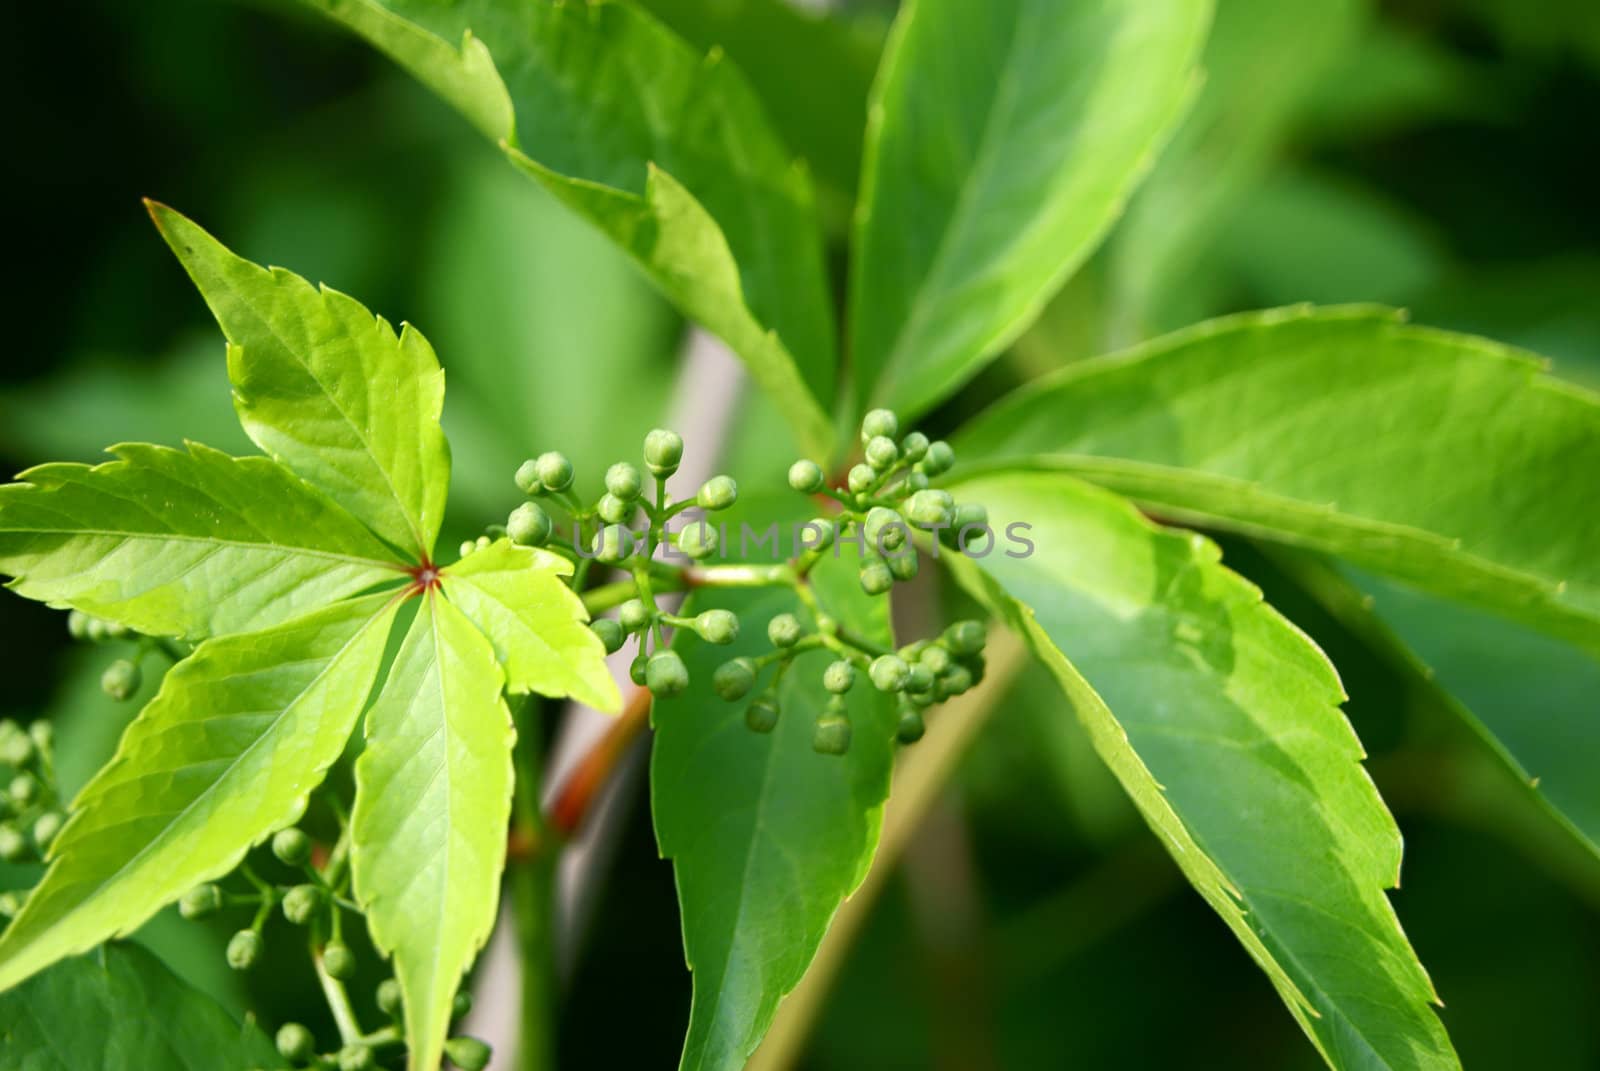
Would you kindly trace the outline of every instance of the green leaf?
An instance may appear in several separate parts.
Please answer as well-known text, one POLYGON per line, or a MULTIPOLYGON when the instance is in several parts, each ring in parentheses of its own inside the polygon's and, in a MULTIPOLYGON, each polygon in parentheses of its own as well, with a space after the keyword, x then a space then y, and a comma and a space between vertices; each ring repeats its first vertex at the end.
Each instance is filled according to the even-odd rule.
POLYGON ((270 1039, 252 1023, 240 1024, 207 995, 185 984, 151 953, 136 944, 117 943, 63 962, 0 997, 0 1043, 9 1071, 201 1071, 240 1071, 259 1066, 279 1066, 281 1062, 270 1039))
POLYGON ((398 336, 387 322, 341 292, 314 286, 284 269, 264 269, 236 256, 194 223, 165 206, 150 203, 152 218, 204 297, 228 339, 228 365, 238 417, 252 440, 303 478, 331 494, 384 539, 420 559, 430 556, 442 518, 449 479, 449 451, 439 423, 444 391, 443 374, 427 341, 407 324, 398 336))
POLYGON ((512 721, 501 693, 503 677, 490 644, 451 602, 429 593, 402 643, 386 682, 367 719, 367 748, 356 764, 356 801, 352 820, 354 885, 375 944, 392 956, 403 995, 411 1071, 432 1071, 439 1066, 456 988, 493 926, 505 856, 512 787, 512 721))
POLYGON ((1594 716, 1594 696, 1600 693, 1600 659, 1562 642, 1507 621, 1351 569, 1342 570, 1297 554, 1275 559, 1331 613, 1408 674, 1415 686, 1431 693, 1484 743, 1489 751, 1510 770, 1529 797, 1590 851, 1600 855, 1600 785, 1593 775, 1600 748, 1600 724, 1594 716))
POLYGON ((390 594, 379 594, 333 606, 268 630, 209 640, 167 674, 160 692, 126 731, 116 756, 74 800, 72 816, 51 847, 51 868, 0 940, 0 991, 49 965, 135 928, 192 887, 232 871, 252 845, 297 819, 328 767, 339 757, 373 686, 397 603, 390 594))
MULTIPOLYGON (((765 638, 766 623, 779 612, 804 613, 791 591, 770 590, 699 592, 685 613, 721 606, 739 613, 742 635, 731 647, 711 647, 681 629, 675 641, 689 668, 691 688, 679 699, 657 700, 652 716, 655 732, 651 771, 653 812, 660 851, 673 860, 681 908, 686 959, 695 976, 690 1025, 680 1066, 687 1071, 742 1068, 768 1028, 780 998, 798 984, 841 902, 861 883, 876 847, 893 762, 895 711, 887 697, 861 682, 848 695, 853 744, 843 757, 821 755, 812 750, 813 727, 828 698, 820 679, 833 656, 817 651, 798 658, 778 689, 782 715, 769 736, 750 732, 743 719, 750 700, 730 704, 715 696, 710 683, 716 667, 732 657, 772 650, 765 638)), ((874 641, 891 642, 881 600, 869 600, 856 588, 855 571, 826 560, 816 573, 833 575, 828 611, 874 641)))
POLYGON ((820 457, 832 437, 824 402, 833 398, 835 354, 831 308, 810 180, 772 131, 753 91, 718 51, 703 57, 645 13, 616 3, 561 4, 474 0, 445 5, 429 0, 304 0, 369 40, 466 113, 484 134, 506 146, 513 162, 618 243, 668 296, 740 354, 761 386, 779 398, 805 447, 820 457))
POLYGON ((507 687, 514 693, 534 692, 547 697, 570 696, 593 707, 610 712, 620 711, 621 697, 605 662, 604 644, 586 625, 588 617, 581 598, 560 579, 573 572, 572 564, 555 554, 516 546, 503 539, 446 568, 442 574, 445 594, 489 640, 505 673, 507 687))
POLYGON ((998 473, 957 484, 959 497, 986 503, 998 531, 1023 522, 1035 550, 1002 547, 978 562, 946 554, 961 579, 1021 632, 1053 671, 1096 747, 1193 885, 1222 917, 1270 979, 1306 1033, 1334 1068, 1434 1069, 1459 1067, 1443 1028, 1427 1004, 1436 999, 1383 891, 1398 883, 1402 839, 1363 767, 1361 746, 1339 708, 1345 696, 1333 668, 1304 634, 1262 602, 1259 590, 1220 565, 1218 548, 1198 535, 1156 528, 1118 497, 1059 473, 998 473))
POLYGON ((883 42, 883 21, 846 12, 819 13, 782 0, 643 0, 642 6, 701 49, 723 48, 748 78, 781 134, 812 166, 820 181, 845 196, 853 195, 859 175, 867 100, 883 42))
POLYGON ((1185 106, 1209 16, 1208 0, 1112 0, 1091 5, 1042 0, 914 0, 903 5, 873 92, 852 269, 852 333, 858 395, 911 414, 922 412, 963 383, 1017 336, 1104 235, 1185 106))
POLYGON ((127 443, 110 451, 119 459, 93 467, 68 463, 47 464, 22 473, 21 482, 0 487, 0 570, 16 577, 11 586, 24 596, 58 606, 72 606, 150 634, 182 635, 196 638, 265 627, 402 575, 392 552, 341 507, 267 458, 234 458, 194 443, 186 451, 127 443))
POLYGON ((1466 600, 1600 650, 1600 514, 1576 508, 1600 500, 1600 397, 1543 375, 1536 359, 1484 340, 1406 325, 1390 311, 1357 307, 1320 310, 1297 308, 1223 318, 1149 343, 1125 354, 1080 363, 1018 392, 976 419, 955 443, 962 460, 1036 459, 1039 466, 1075 472, 1170 515, 1322 550, 1446 596, 1466 600))

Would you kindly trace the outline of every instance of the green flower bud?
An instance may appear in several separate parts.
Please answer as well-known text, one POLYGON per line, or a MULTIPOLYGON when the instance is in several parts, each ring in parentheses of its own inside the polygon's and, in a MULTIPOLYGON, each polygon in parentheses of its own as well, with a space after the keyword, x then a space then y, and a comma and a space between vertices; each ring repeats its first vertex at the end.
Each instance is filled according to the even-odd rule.
POLYGON ((988 515, 986 507, 979 503, 969 502, 956 505, 953 511, 952 520, 952 526, 959 533, 960 529, 971 527, 983 528, 988 525, 988 515))
POLYGON ((357 1042, 353 1042, 342 1047, 338 1054, 338 1065, 339 1071, 368 1071, 377 1066, 371 1047, 357 1042))
POLYGON ((102 624, 106 638, 113 639, 122 639, 127 637, 131 634, 131 630, 123 623, 111 621, 104 621, 102 624))
POLYGON ((745 697, 754 687, 757 677, 757 672, 754 662, 748 658, 741 657, 726 662, 719 666, 713 675, 713 688, 719 697, 730 702, 735 702, 745 697))
POLYGON ((446 1041, 445 1052, 449 1060, 463 1071, 482 1071, 488 1064, 492 1054, 491 1047, 478 1039, 467 1037, 457 1037, 446 1041))
POLYGON ((872 558, 866 561, 860 568, 859 579, 862 588, 868 595, 880 595, 890 590, 894 582, 894 576, 886 562, 881 559, 872 558))
POLYGON ((402 990, 397 980, 389 977, 379 984, 376 991, 376 1003, 380 1010, 385 1014, 393 1018, 398 1018, 402 1010, 402 990))
POLYGON ((926 665, 919 662, 909 665, 907 678, 904 687, 905 692, 915 695, 925 694, 931 691, 934 685, 934 672, 926 665))
POLYGON ((247 929, 236 932, 230 940, 226 948, 226 960, 231 969, 243 971, 252 967, 259 957, 262 943, 260 935, 255 930, 247 929))
POLYGON ((459 989, 452 998, 452 1019, 458 1019, 468 1014, 472 1008, 473 1000, 471 993, 465 989, 459 989))
POLYGON ((837 526, 831 519, 818 517, 813 519, 808 523, 812 532, 816 534, 816 541, 812 549, 817 552, 825 550, 832 546, 837 534, 837 526))
POLYGON ((900 444, 901 453, 908 461, 917 462, 924 458, 930 445, 928 438, 921 431, 912 431, 903 438, 900 444))
POLYGON ((884 507, 872 507, 868 512, 862 524, 862 533, 866 541, 868 551, 872 553, 881 553, 898 549, 903 544, 906 537, 906 529, 900 514, 895 510, 884 507))
POLYGON ((689 682, 688 671, 680 656, 673 650, 656 651, 650 658, 645 669, 646 685, 657 697, 669 698, 680 694, 687 689, 689 682))
POLYGON ((547 513, 536 503, 530 501, 518 506, 510 515, 507 522, 507 533, 511 541, 520 546, 543 546, 548 542, 553 532, 553 523, 547 513))
POLYGON ((915 492, 908 500, 906 513, 912 522, 922 527, 930 528, 941 525, 948 526, 951 520, 952 501, 947 492, 932 489, 915 492))
POLYGON ((138 690, 142 681, 142 674, 138 665, 128 659, 119 659, 111 664, 103 673, 101 679, 102 690, 114 700, 124 701, 132 697, 138 690))
POLYGON ((949 651, 941 645, 933 644, 923 650, 919 658, 920 663, 926 666, 936 677, 946 672, 952 663, 949 651))
POLYGON ((637 511, 637 499, 624 499, 609 492, 602 495, 597 504, 596 511, 602 520, 610 524, 625 524, 631 521, 637 511))
POLYGON ((719 536, 716 528, 709 523, 697 522, 688 525, 677 533, 677 546, 680 552, 694 560, 703 560, 715 554, 719 545, 719 536))
POLYGON ((920 472, 913 471, 906 476, 901 485, 905 493, 913 494, 919 491, 927 490, 930 484, 929 479, 926 475, 920 472))
POLYGON ((863 419, 861 427, 861 436, 864 443, 875 437, 887 437, 893 439, 898 433, 898 421, 896 416, 891 410, 879 408, 868 412, 863 419))
POLYGON ((738 491, 736 482, 730 476, 718 475, 707 481, 699 490, 696 500, 700 507, 707 510, 718 511, 729 508, 737 502, 738 491))
POLYGON ((630 664, 630 678, 635 685, 642 687, 646 685, 649 656, 640 652, 630 664))
POLYGON ((548 490, 554 492, 566 491, 572 484, 574 477, 573 466, 567 457, 559 452, 552 451, 542 454, 536 461, 537 472, 540 483, 548 490))
POLYGON ((867 462, 873 470, 880 473, 890 469, 899 458, 899 450, 893 440, 882 436, 872 438, 867 442, 864 454, 867 462))
POLYGON ((878 690, 891 693, 900 691, 904 687, 910 672, 909 666, 898 656, 892 654, 880 656, 873 661, 869 669, 869 675, 873 684, 878 690))
POLYGON ((302 866, 310 859, 312 852, 312 842, 306 834, 297 828, 291 827, 277 832, 272 839, 271 848, 274 855, 281 861, 290 866, 302 866))
POLYGON ((53 742, 53 727, 51 722, 43 720, 38 720, 31 723, 28 728, 28 734, 37 749, 41 752, 47 752, 51 749, 53 742))
POLYGON ((653 619, 653 614, 649 607, 640 599, 635 598, 623 603, 619 608, 619 621, 622 628, 629 633, 638 632, 648 627, 653 619))
POLYGON ((315 1039, 311 1032, 302 1024, 290 1022, 284 1024, 276 1034, 276 1046, 279 1052, 285 1059, 298 1064, 308 1062, 315 1054, 315 1039))
POLYGON ((42 855, 62 828, 64 820, 61 814, 53 811, 49 811, 42 814, 35 820, 32 831, 35 843, 42 855))
POLYGON ((792 647, 801 639, 803 632, 802 625, 795 615, 788 613, 780 613, 771 619, 768 626, 768 638, 775 647, 782 648, 792 647))
POLYGON ((877 478, 877 472, 868 464, 862 463, 854 466, 849 470, 847 477, 847 486, 852 493, 864 493, 873 485, 877 478))
POLYGON ((15 768, 25 767, 33 758, 35 753, 34 741, 15 722, 7 719, 0 728, 0 761, 15 768))
POLYGON ((940 694, 946 698, 961 695, 973 686, 973 676, 967 668, 959 664, 952 664, 946 671, 936 676, 935 687, 936 694, 940 694))
POLYGON ((707 642, 718 645, 729 645, 737 639, 739 632, 739 621, 737 615, 725 609, 713 609, 702 612, 695 618, 694 630, 707 642))
POLYGON ((23 897, 15 891, 8 891, 0 894, 0 917, 13 918, 19 913, 23 905, 23 897))
POLYGON ((19 831, 9 824, 0 825, 0 861, 9 862, 14 862, 20 859, 26 854, 28 846, 26 839, 19 831))
POLYGON ((73 610, 69 613, 67 624, 69 635, 72 639, 82 641, 88 638, 90 617, 79 610, 73 610))
POLYGON ((470 555, 476 550, 476 544, 473 540, 462 541, 458 548, 459 557, 464 558, 470 555))
POLYGON ((606 564, 614 564, 623 560, 631 554, 633 549, 633 537, 621 524, 612 523, 600 530, 594 538, 591 548, 596 559, 606 564))
POLYGON ((921 464, 923 472, 930 477, 939 475, 949 470, 954 465, 954 453, 950 446, 942 440, 931 442, 921 464))
POLYGON ((10 797, 19 807, 25 807, 37 797, 40 786, 38 781, 32 773, 23 772, 16 775, 10 782, 7 790, 10 797))
POLYGON ((351 978, 356 973, 357 963, 354 954, 346 944, 338 940, 332 940, 324 947, 322 957, 324 970, 333 978, 343 980, 351 978))
POLYGON ((492 545, 493 541, 488 535, 480 535, 474 542, 474 546, 476 550, 482 550, 487 549, 492 545))
POLYGON ((308 925, 324 905, 324 892, 319 886, 311 884, 300 884, 291 888, 285 893, 282 903, 282 913, 289 922, 296 925, 308 925))
POLYGON ((590 622, 590 628, 601 641, 607 654, 613 654, 622 647, 627 637, 627 633, 619 621, 609 618, 599 618, 590 622))
POLYGON ((193 887, 181 897, 179 903, 179 912, 182 917, 189 920, 197 920, 213 914, 222 907, 223 897, 220 888, 214 884, 205 884, 193 887))
POLYGON ((968 670, 972 677, 973 687, 982 682, 986 673, 986 659, 981 653, 963 658, 962 663, 968 670))
POLYGON ((647 466, 653 475, 660 477, 669 476, 676 471, 681 461, 683 450, 683 442, 680 436, 671 431, 663 429, 655 429, 646 436, 644 447, 644 456, 647 466))
POLYGON ((514 478, 517 486, 522 492, 528 495, 538 495, 544 493, 544 488, 540 480, 538 461, 531 459, 523 462, 517 470, 514 478))
POLYGON ((848 752, 850 745, 852 732, 850 722, 843 716, 831 714, 818 719, 815 727, 812 744, 814 750, 820 754, 842 756, 848 752))
POLYGON ((847 660, 836 660, 825 671, 823 679, 824 686, 829 692, 840 695, 849 691, 854 684, 856 675, 855 667, 847 660))
POLYGON ((103 642, 111 638, 111 627, 109 622, 99 618, 91 617, 87 625, 87 636, 90 641, 96 643, 103 642))
POLYGON ((642 478, 638 469, 632 464, 625 462, 618 462, 608 469, 605 476, 605 486, 608 493, 622 501, 631 502, 638 499, 642 491, 642 478))
POLYGON ((924 736, 926 731, 926 726, 923 716, 916 707, 908 705, 900 709, 896 732, 897 739, 904 745, 914 744, 924 736))
POLYGON ((951 653, 959 658, 971 657, 981 653, 986 643, 986 626, 979 620, 962 620, 953 624, 946 629, 942 637, 942 643, 951 653))
POLYGON ((777 724, 780 712, 777 704, 771 697, 763 696, 754 701, 745 711, 745 721, 747 728, 754 732, 764 734, 772 732, 777 724))
POLYGON ((886 563, 892 576, 895 580, 904 582, 915 578, 919 568, 919 559, 917 554, 913 551, 908 550, 903 553, 895 554, 887 559, 886 563))
POLYGON ((788 470, 788 483, 795 491, 806 494, 811 494, 821 491, 825 484, 825 475, 822 470, 815 462, 808 460, 798 460, 788 470))

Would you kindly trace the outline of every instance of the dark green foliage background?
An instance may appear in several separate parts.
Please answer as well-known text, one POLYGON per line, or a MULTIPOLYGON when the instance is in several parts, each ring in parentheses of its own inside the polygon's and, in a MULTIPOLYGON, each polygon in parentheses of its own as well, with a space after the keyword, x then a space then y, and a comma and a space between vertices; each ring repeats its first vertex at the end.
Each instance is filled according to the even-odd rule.
MULTIPOLYGON (((0 53, 9 142, 0 173, 11 275, 2 300, 8 337, 0 374, 0 462, 11 472, 43 459, 84 460, 121 438, 245 449, 229 408, 220 339, 137 204, 146 194, 178 206, 252 258, 333 283, 392 319, 414 319, 436 345, 455 391, 493 393, 483 376, 518 317, 543 314, 531 297, 551 256, 590 267, 594 246, 436 100, 360 43, 283 4, 91 1, 14 8, 0 53), (498 238, 501 206, 538 200, 519 226, 555 221, 521 252, 498 238)), ((1059 710, 1051 684, 1026 676, 966 765, 931 833, 878 908, 826 1010, 805 1065, 813 1068, 1320 1067, 1263 977, 1168 862, 1059 710)), ((1417 320, 1520 343, 1554 358, 1558 374, 1600 386, 1600 228, 1589 152, 1600 107, 1600 16, 1589 4, 1529 5, 1517 0, 1385 4, 1378 24, 1418 45, 1402 57, 1358 44, 1314 94, 1244 212, 1209 242, 1161 305, 1183 319, 1298 300, 1388 302, 1412 307, 1417 320), (1396 86, 1376 108, 1348 107, 1373 86, 1396 86)), ((1600 1067, 1600 865, 1510 797, 1479 747, 1425 694, 1314 605, 1252 547, 1230 541, 1226 557, 1326 648, 1343 675, 1372 770, 1408 838, 1399 911, 1447 1006, 1442 1015, 1468 1067, 1600 1067)), ((670 1066, 690 1000, 669 870, 657 857, 641 792, 559 1019, 562 1066, 670 1066)), ((20 599, 2 600, 0 622, 9 667, 3 714, 57 717, 66 787, 75 788, 108 753, 127 714, 93 687, 105 658, 69 648, 62 616, 20 599)), ((504 458, 557 444, 582 462, 628 448, 664 398, 680 336, 676 318, 640 288, 621 282, 614 311, 643 385, 620 403, 625 429, 556 443, 525 427, 526 441, 481 448, 457 432, 458 510, 503 512, 512 499, 504 458)), ((237 1010, 253 1005, 268 1021, 324 1015, 287 955, 241 981, 220 964, 226 927, 183 927, 163 916, 143 935, 172 965, 237 1010)), ((1054 352, 1091 352, 1072 332, 1110 269, 1103 254, 1044 318, 1054 352)), ((944 429, 1039 366, 1027 339, 933 421, 944 429)), ((592 355, 567 352, 560 331, 516 336, 551 376, 592 355)), ((691 37, 713 31, 689 0, 654 5, 691 37)), ((0 868, 0 886, 30 877, 0 868)))

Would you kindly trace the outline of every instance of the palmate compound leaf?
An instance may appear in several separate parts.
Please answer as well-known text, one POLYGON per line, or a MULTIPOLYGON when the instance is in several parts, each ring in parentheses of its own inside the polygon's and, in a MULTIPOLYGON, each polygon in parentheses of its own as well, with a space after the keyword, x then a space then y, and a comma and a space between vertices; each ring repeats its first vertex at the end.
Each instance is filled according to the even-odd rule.
POLYGON ((1195 888, 1234 931, 1328 1063, 1341 1071, 1444 1071, 1460 1065, 1430 1003, 1437 1000, 1383 890, 1398 884, 1401 836, 1363 767, 1361 746, 1339 706, 1345 697, 1334 668, 1307 637, 1263 602, 1259 590, 1221 565, 1217 548, 1200 536, 1153 526, 1126 501, 1062 473, 998 472, 956 483, 960 498, 986 503, 997 532, 1022 522, 1033 552, 1003 545, 978 561, 945 554, 961 581, 1022 633, 1056 678, 1099 753, 1195 888))
POLYGON ((551 697, 569 696, 598 709, 615 712, 622 703, 615 683, 604 663, 604 645, 585 623, 587 615, 581 599, 560 579, 572 572, 572 564, 555 554, 516 546, 503 539, 444 569, 441 576, 446 595, 488 638, 505 673, 508 690, 519 694, 532 692, 551 697))
POLYGON ((0 1048, 7 1071, 244 1071, 281 1064, 271 1040, 253 1023, 239 1023, 208 995, 187 985, 150 952, 134 943, 116 943, 58 964, 19 987, 0 996, 0 1048))
POLYGON ((187 451, 129 443, 111 449, 117 460, 98 465, 46 464, 22 473, 20 482, 0 487, 0 570, 15 577, 10 586, 20 594, 59 607, 73 607, 148 634, 184 636, 193 639, 266 627, 403 575, 393 553, 343 508, 267 458, 235 458, 193 443, 187 451))
MULTIPOLYGON (((773 732, 759 735, 745 726, 745 711, 756 695, 734 704, 718 698, 711 686, 713 672, 728 658, 770 651, 765 624, 780 612, 805 613, 791 591, 773 590, 698 592, 686 613, 724 606, 739 613, 742 633, 732 646, 712 646, 681 630, 674 641, 690 669, 690 689, 680 697, 657 701, 653 711, 652 806, 661 854, 673 861, 680 902, 685 951, 695 987, 681 1066, 684 1071, 731 1071, 742 1068, 768 1029, 780 999, 799 983, 841 902, 861 883, 875 851, 893 763, 896 714, 890 699, 861 681, 848 695, 853 742, 845 756, 820 755, 812 749, 813 728, 829 697, 820 679, 833 656, 817 651, 798 658, 777 690, 782 713, 773 732)), ((891 643, 885 601, 863 597, 856 580, 856 561, 848 554, 838 563, 825 559, 815 574, 825 610, 873 642, 891 643)))
POLYGON ((1447 597, 1468 601, 1600 652, 1600 512, 1588 507, 1600 499, 1600 396, 1545 375, 1535 358, 1482 339, 1407 325, 1398 313, 1373 307, 1295 308, 1225 317, 1153 341, 1123 354, 1082 362, 1024 388, 977 417, 955 440, 961 459, 1069 471, 1127 495, 1161 513, 1323 551, 1447 597))
POLYGON ((493 928, 505 855, 513 776, 511 750, 516 735, 502 694, 503 676, 490 643, 455 606, 434 591, 426 595, 367 719, 367 746, 356 766, 356 800, 352 820, 354 885, 375 944, 391 956, 402 991, 411 1071, 433 1071, 439 1066, 455 994, 465 972, 493 928))
POLYGON ((778 401, 802 448, 820 459, 833 438, 826 405, 833 398, 836 357, 831 307, 811 181, 777 137, 743 76, 716 50, 703 56, 647 14, 625 3, 559 3, 518 0, 303 0, 384 51, 464 114, 483 134, 504 145, 513 163, 616 242, 675 304, 729 344, 765 391, 778 401))
POLYGON ((443 515, 449 480, 449 452, 439 421, 444 395, 444 375, 428 342, 407 324, 399 334, 352 298, 326 287, 319 289, 284 269, 265 269, 235 255, 194 223, 168 207, 151 202, 149 208, 157 226, 201 292, 228 339, 228 369, 239 419, 254 442, 305 480, 330 494, 384 539, 416 561, 430 557, 443 515))
POLYGON ((1181 114, 1195 82, 1195 66, 1210 16, 1210 0, 1101 0, 1092 4, 1054 0, 910 0, 902 6, 873 92, 853 250, 851 319, 857 395, 910 416, 927 409, 967 380, 1026 328, 1059 284, 1094 250, 1181 114))
POLYGON ((129 726, 113 760, 85 787, 73 804, 73 815, 52 845, 50 869, 0 939, 0 992, 55 961, 132 930, 191 887, 232 871, 252 845, 299 818, 309 794, 343 750, 372 689, 398 602, 393 593, 381 593, 335 605, 270 629, 208 640, 168 673, 157 696, 129 726))

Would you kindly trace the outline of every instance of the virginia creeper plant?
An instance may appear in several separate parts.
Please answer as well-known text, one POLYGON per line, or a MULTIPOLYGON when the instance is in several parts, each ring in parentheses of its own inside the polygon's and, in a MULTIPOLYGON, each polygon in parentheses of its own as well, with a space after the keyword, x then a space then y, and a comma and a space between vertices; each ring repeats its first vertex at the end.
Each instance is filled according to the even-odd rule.
MULTIPOLYGON (((128 726, 114 758, 69 802, 55 779, 49 724, 0 724, 0 858, 48 863, 36 888, 0 899, 0 1035, 27 1067, 90 1066, 145 1016, 183 1024, 161 1067, 484 1068, 491 1052, 456 1025, 471 1003, 462 984, 501 912, 502 874, 550 855, 575 818, 570 795, 547 823, 533 807, 538 701, 566 698, 652 724, 651 794, 658 846, 675 868, 693 996, 681 1066, 689 1071, 745 1067, 872 862, 893 772, 956 696, 985 705, 991 633, 1003 631, 1055 675, 1062 718, 1075 718, 1177 865, 1265 973, 1314 1048, 1335 1069, 1459 1067, 1434 991, 1386 895, 1400 877, 1401 836, 1365 770, 1335 667, 1189 524, 1341 560, 1532 628, 1600 657, 1600 515, 1571 505, 1600 500, 1600 400, 1497 343, 1413 326, 1392 309, 1292 307, 1220 319, 1046 374, 936 440, 916 428, 1011 345, 1101 241, 1185 112, 1211 13, 1205 0, 906 0, 889 35, 864 118, 859 180, 808 127, 781 129, 729 56, 696 50, 639 7, 608 0, 304 0, 390 56, 457 109, 518 169, 619 245, 682 312, 727 343, 786 425, 796 461, 677 485, 695 429, 656 429, 602 474, 576 472, 558 444, 504 476, 509 512, 449 553, 437 547, 451 479, 443 370, 420 331, 393 327, 344 294, 244 260, 177 211, 151 203, 151 217, 222 328, 235 409, 259 456, 122 443, 102 465, 42 464, 0 490, 0 565, 16 594, 62 609, 77 640, 135 639, 139 656, 106 667, 104 690, 125 699, 160 665, 159 689, 128 726), (236 919, 226 962, 247 972, 271 941, 299 942, 339 1031, 324 1037, 295 1022, 240 1026, 123 937, 172 904, 183 917, 236 919), (37 1023, 69 993, 92 993, 111 1013, 83 1029, 84 1063, 27 1063, 54 1044, 37 1023), (813 172, 852 207, 846 300, 835 308, 813 172), (897 590, 952 577, 987 618, 890 616, 897 590), (350 986, 368 954, 384 963, 377 987, 350 986), (620 690, 604 659, 626 649, 629 688, 620 690)), ((1592 851, 1600 847, 1592 777, 1530 784, 1552 819, 1592 851)), ((1524 740, 1472 722, 1519 774, 1524 740)), ((606 405, 595 398, 591 426, 606 436, 606 405)))

